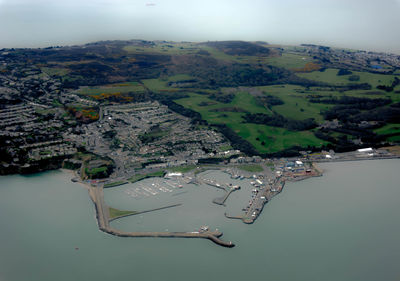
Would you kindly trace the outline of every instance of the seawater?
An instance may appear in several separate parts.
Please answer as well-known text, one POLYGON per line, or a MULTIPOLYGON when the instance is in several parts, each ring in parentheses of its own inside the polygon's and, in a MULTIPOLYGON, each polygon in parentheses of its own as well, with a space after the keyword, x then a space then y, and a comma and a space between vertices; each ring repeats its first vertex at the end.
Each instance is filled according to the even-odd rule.
MULTIPOLYGON (((70 173, 55 171, 27 176, 12 176, 0 177, 0 281, 49 280, 276 280, 372 280, 398 280, 400 276, 398 265, 400 258, 400 205, 397 200, 400 196, 400 159, 320 164, 325 171, 324 176, 294 183, 287 183, 282 193, 266 205, 261 215, 253 225, 246 225, 239 221, 229 220, 224 217, 224 213, 239 214, 249 199, 251 187, 247 180, 237 181, 243 189, 233 193, 226 203, 226 207, 213 204, 210 200, 223 194, 220 190, 207 186, 186 185, 180 189, 141 198, 129 197, 124 190, 135 187, 128 185, 105 190, 105 201, 115 208, 139 211, 181 202, 182 206, 121 219, 112 223, 113 227, 125 230, 192 231, 204 224, 224 232, 223 238, 234 242, 237 246, 231 249, 220 247, 207 240, 199 239, 123 238, 110 236, 98 230, 93 206, 84 187, 71 182, 70 173)), ((211 171, 203 176, 229 182, 229 176, 220 172, 211 171)), ((148 178, 143 184, 152 184, 148 178)))

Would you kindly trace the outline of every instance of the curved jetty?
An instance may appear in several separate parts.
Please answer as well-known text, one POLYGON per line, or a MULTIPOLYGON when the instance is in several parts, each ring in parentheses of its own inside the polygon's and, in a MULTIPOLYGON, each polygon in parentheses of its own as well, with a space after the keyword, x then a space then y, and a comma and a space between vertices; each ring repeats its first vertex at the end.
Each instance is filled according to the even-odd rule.
POLYGON ((101 229, 105 232, 116 236, 123 237, 146 237, 169 238, 201 238, 208 239, 221 246, 228 247, 234 247, 235 245, 231 242, 226 242, 218 238, 223 235, 222 232, 217 231, 195 232, 125 232, 113 229, 112 227, 107 229, 101 229))
POLYGON ((225 192, 224 196, 213 199, 213 201, 212 202, 219 205, 225 205, 225 202, 231 193, 235 191, 240 189, 240 186, 230 186, 226 184, 221 184, 215 181, 210 179, 206 179, 197 177, 197 179, 196 179, 198 183, 207 184, 207 185, 215 187, 224 191, 226 191, 225 192))
MULTIPOLYGON (((223 234, 219 231, 210 231, 180 232, 126 232, 114 229, 110 226, 110 222, 109 207, 104 203, 104 198, 103 185, 97 186, 91 186, 89 189, 89 194, 95 206, 97 219, 98 223, 99 229, 109 234, 121 237, 147 237, 170 238, 199 238, 208 239, 221 246, 230 248, 236 246, 231 242, 226 242, 220 239, 219 239, 223 234)), ((157 209, 167 208, 165 207, 157 209)), ((173 206, 166 206, 171 207, 173 206)))

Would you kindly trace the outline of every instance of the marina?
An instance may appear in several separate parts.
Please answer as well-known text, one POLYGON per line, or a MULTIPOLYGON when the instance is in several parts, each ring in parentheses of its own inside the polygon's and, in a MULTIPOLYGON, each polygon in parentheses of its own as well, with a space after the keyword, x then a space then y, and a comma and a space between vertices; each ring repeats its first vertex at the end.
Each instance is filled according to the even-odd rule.
MULTIPOLYGON (((165 238, 199 238, 208 239, 221 246, 230 248, 236 246, 231 241, 227 242, 220 239, 222 232, 218 231, 210 231, 208 228, 198 232, 171 232, 167 231, 163 232, 157 231, 145 231, 127 232, 110 227, 110 222, 115 219, 110 218, 109 207, 104 201, 104 194, 102 185, 97 186, 91 186, 89 189, 89 194, 95 206, 97 222, 100 230, 109 234, 120 237, 135 237, 137 238, 142 237, 165 238)), ((174 205, 157 208, 147 211, 137 212, 133 215, 162 210, 168 208, 179 206, 181 204, 176 204, 174 205)), ((155 196, 158 193, 144 186, 140 187, 155 196)), ((122 217, 131 216, 131 215, 120 216, 122 217)), ((152 186, 156 186, 153 182, 152 186)))
MULTIPOLYGON (((219 279, 235 281, 253 279, 264 280, 266 270, 270 279, 279 281, 296 280, 336 280, 373 281, 383 279, 396 280, 398 273, 397 262, 400 258, 400 226, 398 221, 399 203, 398 172, 399 160, 384 160, 318 164, 324 171, 324 176, 296 182, 287 182, 282 192, 267 204, 255 223, 247 225, 240 220, 227 219, 224 214, 240 215, 254 188, 249 182, 255 179, 232 179, 232 183, 241 185, 241 189, 232 193, 226 203, 226 207, 212 203, 213 198, 224 195, 222 191, 210 186, 185 185, 180 189, 139 199, 127 196, 123 191, 128 185, 104 190, 106 202, 117 209, 137 205, 137 211, 174 204, 167 197, 179 199, 181 206, 119 219, 111 222, 111 227, 128 231, 177 231, 198 232, 201 226, 208 225, 211 230, 219 229, 224 232, 224 240, 234 242, 237 246, 231 249, 216 246, 205 239, 173 238, 169 239, 116 237, 97 230, 93 205, 82 185, 72 183, 70 174, 56 171, 30 176, 9 176, 0 178, 0 222, 5 225, 0 234, 0 279, 7 281, 94 280, 103 281, 115 279, 123 280, 140 279, 155 281, 165 279, 165 272, 170 272, 169 279, 180 281, 187 280, 204 281, 204 265, 209 274, 219 279), (221 267, 230 267, 228 271, 221 271, 221 267), (291 269, 282 271, 282 264, 291 269), (124 198, 134 205, 123 203, 124 198), (173 194, 187 191, 179 196, 173 194), (335 270, 331 271, 333 263, 335 270)), ((220 182, 228 182, 229 176, 225 173, 216 171, 208 174, 220 182)))
MULTIPOLYGON (((149 178, 119 188, 124 193, 125 201, 127 196, 138 200, 144 200, 147 198, 154 197, 153 204, 161 204, 161 202, 174 202, 174 204, 160 207, 159 205, 145 211, 136 209, 122 208, 128 213, 112 218, 110 216, 110 205, 106 204, 104 198, 103 183, 98 183, 89 187, 91 198, 95 205, 99 229, 109 234, 124 237, 154 237, 205 238, 225 247, 235 247, 231 241, 227 242, 220 239, 222 232, 218 231, 211 232, 207 226, 206 230, 202 227, 200 232, 192 231, 168 231, 169 227, 165 227, 165 231, 133 231, 121 230, 111 226, 109 222, 124 218, 154 211, 158 211, 183 205, 180 203, 176 203, 173 198, 174 194, 184 195, 190 188, 202 189, 206 185, 224 193, 213 198, 211 203, 225 207, 228 199, 233 192, 241 190, 242 185, 247 186, 246 190, 251 191, 248 205, 242 208, 242 215, 228 215, 226 211, 223 213, 225 218, 232 219, 240 219, 246 224, 252 224, 260 215, 264 207, 273 197, 281 192, 286 180, 290 180, 296 177, 304 178, 322 175, 315 167, 309 167, 307 173, 301 161, 296 161, 297 170, 295 175, 291 172, 292 168, 280 170, 272 174, 272 169, 265 166, 262 172, 251 175, 248 173, 240 172, 236 167, 205 170, 197 174, 167 173, 164 178, 157 177, 149 178), (157 202, 156 198, 161 196, 163 198, 157 202), (225 175, 223 179, 217 175, 225 175)), ((287 162, 285 167, 292 167, 291 162, 287 162)), ((137 208, 137 204, 132 204, 133 208, 137 208)), ((110 188, 106 191, 110 193, 110 188)))

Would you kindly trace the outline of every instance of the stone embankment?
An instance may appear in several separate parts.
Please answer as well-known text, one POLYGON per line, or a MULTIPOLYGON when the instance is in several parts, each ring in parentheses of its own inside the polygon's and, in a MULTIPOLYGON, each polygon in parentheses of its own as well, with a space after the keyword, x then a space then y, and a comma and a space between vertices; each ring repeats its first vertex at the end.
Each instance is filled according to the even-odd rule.
POLYGON ((212 186, 222 190, 226 192, 224 195, 224 196, 213 199, 213 203, 220 205, 224 205, 226 200, 227 200, 231 193, 235 191, 240 189, 240 187, 238 186, 230 186, 226 184, 221 184, 209 179, 204 179, 197 177, 196 179, 197 183, 206 184, 210 186, 212 186))

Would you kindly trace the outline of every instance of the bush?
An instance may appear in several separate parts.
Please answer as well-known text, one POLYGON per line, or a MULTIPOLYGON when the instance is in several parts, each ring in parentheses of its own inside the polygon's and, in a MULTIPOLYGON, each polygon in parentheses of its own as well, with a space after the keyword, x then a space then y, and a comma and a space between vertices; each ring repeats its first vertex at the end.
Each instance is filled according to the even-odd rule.
POLYGON ((358 75, 352 75, 348 77, 348 80, 353 82, 358 81, 360 80, 360 76, 358 75))
POLYGON ((296 131, 300 131, 313 129, 318 125, 313 118, 302 120, 298 120, 288 119, 281 115, 275 113, 275 114, 271 116, 261 113, 251 114, 249 113, 244 116, 245 121, 249 123, 262 124, 270 126, 285 128, 289 130, 296 131))
POLYGON ((337 76, 341 76, 348 75, 352 74, 352 72, 346 69, 340 69, 337 74, 337 76))

